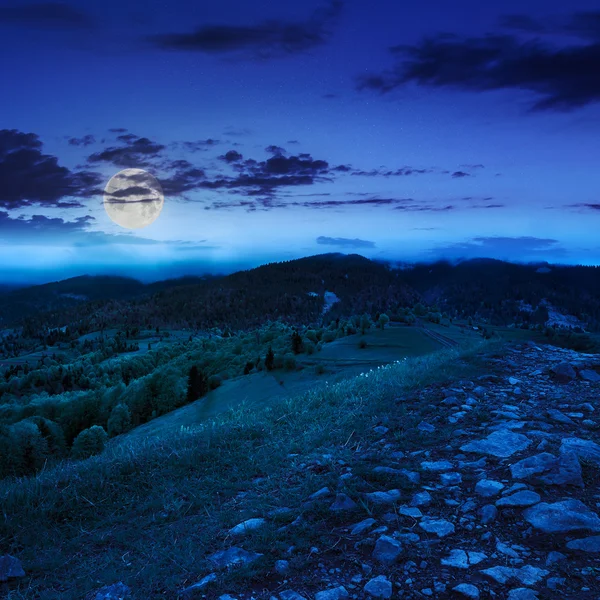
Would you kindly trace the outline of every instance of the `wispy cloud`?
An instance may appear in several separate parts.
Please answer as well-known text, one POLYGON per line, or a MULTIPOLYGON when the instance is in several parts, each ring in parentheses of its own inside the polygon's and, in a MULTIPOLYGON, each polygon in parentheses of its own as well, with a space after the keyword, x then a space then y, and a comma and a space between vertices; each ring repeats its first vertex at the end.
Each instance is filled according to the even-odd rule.
POLYGON ((365 249, 370 248, 375 248, 376 246, 375 242, 357 238, 353 239, 345 238, 335 238, 323 236, 319 236, 316 240, 317 244, 322 245, 334 246, 348 248, 361 248, 365 249))

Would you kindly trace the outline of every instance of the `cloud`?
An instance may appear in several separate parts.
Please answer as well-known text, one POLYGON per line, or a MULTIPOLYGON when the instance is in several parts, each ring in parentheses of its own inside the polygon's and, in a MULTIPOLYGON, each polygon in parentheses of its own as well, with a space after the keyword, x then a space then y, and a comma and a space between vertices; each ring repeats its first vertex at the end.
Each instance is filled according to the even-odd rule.
POLYGON ((335 238, 329 237, 321 236, 316 239, 317 244, 322 245, 336 246, 341 247, 364 248, 375 248, 376 246, 375 242, 371 241, 363 240, 357 238, 353 239, 343 238, 335 238))
POLYGON ((419 174, 433 173, 435 169, 419 169, 411 167, 404 167, 394 170, 390 170, 382 168, 378 169, 373 169, 369 171, 359 170, 354 170, 351 174, 355 176, 374 177, 386 177, 407 176, 419 174))
POLYGON ((0 190, 0 206, 7 208, 15 208, 33 204, 39 204, 47 206, 66 207, 82 206, 72 198, 88 198, 99 193, 99 188, 102 178, 96 173, 81 170, 73 171, 59 165, 56 157, 42 153, 43 145, 36 134, 4 129, 0 131, 0 180, 2 184, 0 190))
POLYGON ((93 21, 90 16, 66 3, 58 2, 47 2, 45 3, 39 3, 8 6, 0 7, 0 23, 45 27, 52 28, 61 27, 73 29, 84 29, 93 26, 93 21))
POLYGON ((221 143, 217 140, 210 138, 204 139, 206 140, 188 141, 180 142, 179 145, 185 150, 191 153, 205 151, 221 143))
POLYGON ((213 54, 236 53, 252 59, 268 59, 301 53, 326 43, 331 35, 330 27, 337 19, 344 3, 340 0, 332 0, 325 6, 318 9, 304 22, 287 22, 272 20, 253 25, 244 26, 228 25, 204 25, 189 33, 164 34, 151 36, 148 40, 153 46, 161 50, 199 52, 213 54))
POLYGON ((199 246, 202 242, 161 241, 140 237, 130 233, 113 234, 89 230, 95 219, 91 216, 82 216, 72 221, 68 221, 58 217, 51 217, 40 215, 13 217, 8 212, 0 210, 0 245, 12 245, 44 246, 53 245, 63 247, 88 247, 113 244, 143 246, 164 245, 170 245, 186 247, 207 248, 207 246, 199 246))
POLYGON ((596 211, 600 211, 600 203, 576 203, 574 204, 566 205, 566 207, 573 208, 578 208, 586 210, 596 211))
POLYGON ((243 159, 243 158, 242 154, 234 150, 229 150, 226 154, 219 157, 222 160, 229 163, 236 162, 237 162, 243 159))
POLYGON ((109 163, 119 167, 132 168, 141 168, 155 165, 154 160, 160 155, 165 148, 165 146, 152 141, 145 137, 141 137, 128 133, 117 136, 122 145, 120 146, 113 146, 92 154, 88 158, 88 163, 109 163))
MULTIPOLYGON (((563 38, 557 37, 549 42, 543 42, 538 37, 523 39, 522 35, 497 34, 478 37, 465 37, 447 34, 437 34, 411 46, 398 46, 390 49, 397 62, 393 69, 361 78, 357 87, 387 93, 412 83, 422 86, 477 92, 506 89, 528 91, 535 99, 532 105, 532 110, 573 110, 600 101, 600 36, 592 42, 567 44, 563 38)), ((593 25, 589 27, 589 21, 575 16, 570 22, 571 30, 581 36, 594 37, 600 14, 594 13, 593 25)), ((531 20, 521 18, 521 33, 530 31, 535 25, 531 20)), ((512 25, 518 24, 513 16, 512 25)))
POLYGON ((430 253, 439 257, 458 259, 481 258, 493 258, 503 260, 540 260, 562 256, 566 255, 566 250, 561 246, 558 240, 546 238, 539 238, 530 236, 514 237, 507 237, 498 236, 494 237, 476 237, 468 241, 442 246, 432 249, 430 253))
POLYGON ((97 141, 94 136, 89 134, 79 138, 74 137, 68 138, 68 143, 73 146, 79 146, 77 147, 84 146, 82 147, 88 146, 93 144, 97 141))
POLYGON ((500 19, 501 27, 522 33, 550 36, 570 36, 586 40, 600 41, 600 12, 590 12, 577 12, 567 17, 563 16, 552 16, 541 19, 535 19, 529 16, 520 14, 507 15, 500 19))
POLYGON ((452 178, 462 178, 471 176, 470 174, 463 171, 456 171, 452 173, 452 178))

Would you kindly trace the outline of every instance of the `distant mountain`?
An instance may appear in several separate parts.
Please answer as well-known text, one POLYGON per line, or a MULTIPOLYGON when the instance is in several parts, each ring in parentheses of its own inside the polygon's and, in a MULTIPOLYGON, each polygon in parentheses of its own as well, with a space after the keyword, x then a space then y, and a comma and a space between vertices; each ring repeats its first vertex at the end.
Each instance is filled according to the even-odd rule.
POLYGON ((505 325, 516 322, 544 323, 548 318, 548 309, 567 315, 587 324, 589 329, 600 330, 600 267, 555 266, 544 263, 524 265, 489 259, 479 259, 453 263, 445 261, 398 266, 370 260, 360 255, 333 253, 265 265, 225 276, 186 277, 147 284, 123 277, 78 277, 58 282, 16 290, 0 295, 0 327, 27 320, 34 331, 44 326, 54 327, 74 323, 84 324, 86 329, 117 325, 206 329, 213 327, 243 329, 261 324, 268 320, 282 319, 294 323, 316 323, 322 320, 326 292, 331 292, 339 299, 327 313, 327 320, 354 314, 388 312, 392 315, 400 308, 421 302, 451 316, 482 318, 494 324, 505 325))

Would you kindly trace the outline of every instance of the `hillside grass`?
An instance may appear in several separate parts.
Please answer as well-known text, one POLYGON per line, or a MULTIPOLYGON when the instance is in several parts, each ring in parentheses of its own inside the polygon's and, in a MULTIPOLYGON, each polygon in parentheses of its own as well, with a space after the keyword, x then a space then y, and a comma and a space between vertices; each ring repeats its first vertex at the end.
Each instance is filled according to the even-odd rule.
MULTIPOLYGON (((343 463, 352 465, 353 454, 377 440, 372 427, 382 422, 393 430, 398 446, 416 449, 428 443, 440 443, 449 430, 425 440, 415 427, 424 418, 435 416, 436 407, 429 402, 414 405, 414 394, 423 387, 480 374, 480 353, 494 346, 483 342, 464 350, 448 350, 408 360, 310 392, 264 409, 244 408, 228 413, 198 427, 169 434, 133 438, 111 445, 103 454, 84 461, 67 462, 26 479, 0 481, 0 549, 20 558, 28 576, 10 585, 9 600, 36 598, 43 600, 79 600, 103 585, 122 581, 132 588, 134 599, 178 598, 178 591, 214 571, 205 556, 235 544, 264 555, 254 566, 220 574, 218 583, 204 592, 211 594, 252 589, 258 592, 269 584, 275 559, 290 558, 292 568, 309 568, 314 546, 322 553, 343 553, 346 543, 331 547, 331 528, 339 518, 326 510, 329 503, 307 506, 305 502, 309 495, 326 485, 336 490, 343 463), (226 530, 247 518, 272 515, 272 511, 288 506, 290 513, 269 517, 267 526, 239 540, 229 537, 226 530), (302 522, 295 527, 279 528, 302 514, 302 522), (285 553, 292 544, 297 550, 291 557, 285 553)), ((377 509, 363 505, 364 514, 351 515, 355 522, 377 509)), ((346 492, 355 497, 354 484, 349 483, 346 492)), ((376 490, 394 486, 380 483, 376 490)))

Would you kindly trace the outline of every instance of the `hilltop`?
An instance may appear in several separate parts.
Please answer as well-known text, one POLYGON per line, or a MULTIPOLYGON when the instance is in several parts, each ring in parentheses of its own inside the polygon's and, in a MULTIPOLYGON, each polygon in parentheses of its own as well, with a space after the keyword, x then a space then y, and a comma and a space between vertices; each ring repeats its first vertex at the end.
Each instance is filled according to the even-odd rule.
POLYGON ((169 598, 216 597, 296 599, 390 598, 552 598, 558 593, 567 598, 597 598, 600 521, 598 516, 600 447, 597 443, 598 356, 529 343, 521 346, 484 346, 465 352, 449 351, 371 371, 319 391, 312 391, 263 411, 236 411, 202 427, 141 439, 118 438, 101 456, 48 470, 33 479, 0 483, 0 498, 5 516, 0 529, 3 545, 25 570, 21 578, 12 580, 10 598, 169 598))

